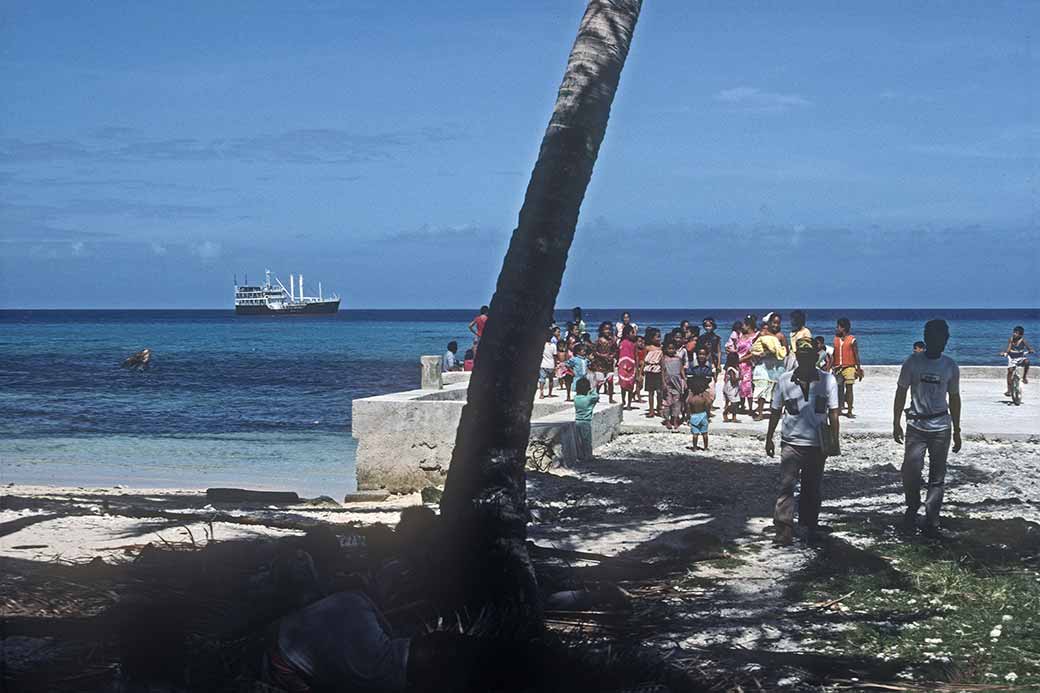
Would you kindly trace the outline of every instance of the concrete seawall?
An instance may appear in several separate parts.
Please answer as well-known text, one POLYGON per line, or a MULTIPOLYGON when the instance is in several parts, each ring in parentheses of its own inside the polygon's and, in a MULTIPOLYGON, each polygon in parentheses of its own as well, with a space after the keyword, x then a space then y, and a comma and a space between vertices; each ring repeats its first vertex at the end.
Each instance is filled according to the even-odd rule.
MULTIPOLYGON (((358 442, 356 461, 358 490, 382 489, 395 493, 408 493, 433 485, 442 485, 451 461, 457 428, 466 400, 469 373, 446 373, 442 389, 420 389, 353 400, 352 435, 358 442)), ((574 457, 574 406, 560 397, 535 401, 532 412, 531 455, 565 464, 574 457)), ((620 404, 606 404, 604 400, 596 409, 593 422, 593 446, 603 445, 618 435, 623 420, 620 404)))

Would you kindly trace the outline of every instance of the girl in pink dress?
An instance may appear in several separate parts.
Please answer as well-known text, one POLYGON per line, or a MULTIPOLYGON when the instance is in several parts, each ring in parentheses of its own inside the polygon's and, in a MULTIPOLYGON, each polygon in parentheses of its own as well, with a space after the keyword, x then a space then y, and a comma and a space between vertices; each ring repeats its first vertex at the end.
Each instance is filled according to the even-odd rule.
MULTIPOLYGON (((741 408, 746 412, 750 412, 752 408, 753 382, 752 383, 753 365, 750 361, 741 361, 739 365, 740 371, 739 393, 741 400, 741 408)), ((757 336, 756 323, 756 316, 748 315, 743 322, 741 332, 737 337, 736 350, 738 357, 742 357, 749 352, 754 341, 757 336)))
POLYGON ((635 337, 635 327, 630 324, 623 327, 623 333, 619 345, 619 355, 617 368, 618 378, 621 390, 621 401, 623 408, 627 410, 632 409, 632 400, 635 388, 637 357, 637 345, 635 337))

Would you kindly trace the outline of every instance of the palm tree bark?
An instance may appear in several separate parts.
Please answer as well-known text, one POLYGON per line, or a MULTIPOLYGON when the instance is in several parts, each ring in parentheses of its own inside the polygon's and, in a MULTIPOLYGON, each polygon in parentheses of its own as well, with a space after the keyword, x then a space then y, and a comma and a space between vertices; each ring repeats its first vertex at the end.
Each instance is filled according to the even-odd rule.
POLYGON ((641 0, 590 0, 580 25, 554 108, 497 283, 468 390, 468 402, 463 411, 441 507, 447 538, 448 578, 465 601, 514 615, 503 620, 530 625, 541 623, 536 580, 525 545, 527 520, 525 462, 538 367, 580 210, 606 128, 611 107, 641 7, 641 0))

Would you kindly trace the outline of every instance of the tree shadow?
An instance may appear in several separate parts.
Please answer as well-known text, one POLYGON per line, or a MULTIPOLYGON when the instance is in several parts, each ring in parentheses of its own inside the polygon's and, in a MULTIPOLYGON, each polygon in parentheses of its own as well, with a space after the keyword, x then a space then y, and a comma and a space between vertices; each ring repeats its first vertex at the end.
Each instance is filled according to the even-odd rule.
MULTIPOLYGON (((614 581, 633 592, 632 602, 623 614, 608 612, 603 632, 615 638, 643 638, 666 645, 711 629, 734 635, 727 640, 683 648, 730 671, 757 667, 774 686, 786 671, 815 686, 841 677, 888 681, 914 662, 821 652, 820 645, 830 634, 855 622, 887 622, 894 627, 927 620, 938 614, 935 609, 850 614, 804 606, 810 585, 829 578, 839 590, 842 581, 856 575, 871 577, 888 588, 907 590, 912 580, 869 546, 828 535, 809 552, 804 563, 783 576, 780 590, 754 594, 732 590, 714 578, 697 579, 698 567, 725 552, 747 559, 769 542, 749 521, 771 517, 778 481, 778 465, 672 453, 638 458, 597 459, 570 469, 567 476, 532 473, 532 505, 540 518, 530 531, 535 543, 568 547, 576 555, 570 560, 557 558, 556 573, 534 553, 545 588, 596 589, 599 583, 614 581), (621 534, 635 538, 629 547, 582 563, 581 547, 602 545, 606 538, 621 534), (662 519, 684 513, 683 526, 662 529, 662 519), (687 594, 675 587, 690 584, 687 594)), ((969 556, 982 572, 1000 566, 1036 565, 1040 536, 1033 524, 1020 520, 979 520, 953 517, 943 521, 949 532, 947 541, 927 545, 938 556, 969 556)), ((902 496, 900 471, 888 463, 857 469, 841 468, 839 459, 824 472, 824 511, 834 523, 872 524, 873 539, 893 537, 902 513, 897 500, 890 515, 859 510, 856 501, 863 499, 884 507, 879 497, 902 496)), ((968 464, 957 467, 958 483, 979 483, 993 476, 968 464)))

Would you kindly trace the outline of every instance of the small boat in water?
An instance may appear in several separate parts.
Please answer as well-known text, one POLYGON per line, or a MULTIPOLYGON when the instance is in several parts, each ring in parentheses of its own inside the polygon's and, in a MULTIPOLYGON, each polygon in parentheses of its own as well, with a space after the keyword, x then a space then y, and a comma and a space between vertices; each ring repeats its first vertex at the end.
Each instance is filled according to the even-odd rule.
POLYGON ((340 298, 337 294, 324 298, 320 281, 318 285, 318 297, 306 296, 304 292, 304 283, 302 274, 296 278, 290 273, 288 290, 276 276, 273 284, 270 270, 265 270, 265 281, 263 285, 249 285, 247 280, 246 285, 239 286, 235 280, 235 313, 239 315, 309 315, 336 314, 339 308, 340 298))

